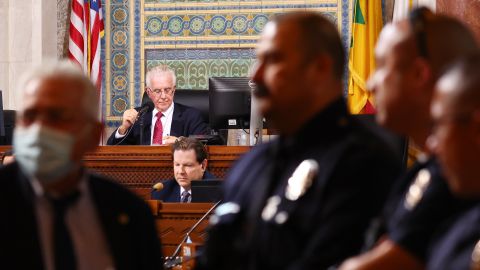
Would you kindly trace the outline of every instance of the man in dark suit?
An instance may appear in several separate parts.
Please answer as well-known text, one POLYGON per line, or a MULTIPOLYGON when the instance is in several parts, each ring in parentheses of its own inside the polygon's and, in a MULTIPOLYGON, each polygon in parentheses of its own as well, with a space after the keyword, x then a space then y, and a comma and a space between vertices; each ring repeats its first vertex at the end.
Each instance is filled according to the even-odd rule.
POLYGON ((316 13, 300 12, 280 15, 266 25, 259 41, 257 49, 258 64, 253 75, 257 88, 254 93, 258 98, 259 110, 280 133, 279 138, 254 148, 241 159, 230 171, 225 184, 224 203, 218 206, 212 220, 203 254, 199 260, 201 269, 325 269, 360 251, 365 231, 371 221, 379 212, 393 180, 399 172, 401 163, 383 141, 349 115, 342 94, 342 84, 345 56, 342 43, 336 28, 329 19, 316 13))
POLYGON ((161 182, 160 188, 157 188, 158 184, 155 185, 151 195, 151 199, 161 200, 165 202, 191 202, 193 195, 191 189, 191 182, 194 181, 208 179, 213 179, 216 177, 206 170, 208 163, 206 150, 202 143, 196 139, 184 137, 179 137, 172 146, 173 163, 174 173, 174 179, 172 179, 161 182))
POLYGON ((440 162, 443 167, 448 184, 454 194, 459 197, 475 200, 474 206, 458 215, 450 225, 440 227, 432 241, 426 265, 426 269, 480 269, 480 155, 480 53, 478 52, 456 63, 438 82, 431 107, 431 114, 434 121, 434 130, 429 139, 429 148, 437 155, 440 162))
POLYGON ((198 110, 178 103, 173 102, 176 84, 176 77, 173 71, 167 65, 161 65, 153 68, 146 73, 146 86, 145 90, 150 99, 153 101, 154 107, 153 111, 149 111, 139 116, 137 109, 129 109, 124 112, 121 125, 117 130, 112 133, 107 142, 108 145, 151 145, 172 144, 178 136, 201 135, 205 135, 209 134, 209 128, 198 110), (141 135, 143 131, 143 138, 141 135))
POLYGON ((96 88, 77 66, 68 62, 61 62, 51 66, 44 65, 30 75, 22 86, 23 94, 23 103, 19 110, 14 136, 15 162, 0 168, 0 177, 2 184, 0 191, 0 210, 2 217, 0 224, 0 260, 3 268, 8 269, 162 269, 162 263, 160 246, 150 209, 144 202, 122 187, 100 176, 92 175, 82 167, 81 162, 84 153, 95 149, 100 137, 102 125, 98 120, 98 101, 96 88))

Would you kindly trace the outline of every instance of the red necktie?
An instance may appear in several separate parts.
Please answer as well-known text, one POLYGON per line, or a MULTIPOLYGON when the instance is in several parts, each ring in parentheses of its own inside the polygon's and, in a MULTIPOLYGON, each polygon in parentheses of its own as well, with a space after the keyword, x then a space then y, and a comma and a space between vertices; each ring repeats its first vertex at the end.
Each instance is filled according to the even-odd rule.
POLYGON ((152 144, 156 144, 160 145, 162 144, 163 128, 161 120, 162 115, 163 116, 162 112, 159 112, 156 114, 157 118, 154 128, 152 143, 152 144))

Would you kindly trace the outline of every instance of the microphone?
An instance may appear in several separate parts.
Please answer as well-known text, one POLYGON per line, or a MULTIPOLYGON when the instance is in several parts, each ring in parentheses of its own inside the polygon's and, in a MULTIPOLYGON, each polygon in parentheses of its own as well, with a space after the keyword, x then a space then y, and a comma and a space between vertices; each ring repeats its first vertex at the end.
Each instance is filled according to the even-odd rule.
POLYGON ((128 130, 124 137, 118 142, 114 145, 120 145, 129 135, 132 130, 134 125, 136 125, 139 121, 141 127, 140 132, 140 142, 143 142, 143 128, 144 130, 143 116, 141 119, 140 117, 144 114, 145 113, 149 111, 153 111, 154 106, 153 101, 149 100, 145 102, 144 103, 139 109, 135 109, 138 113, 135 121, 131 127, 128 130), (140 121, 137 120, 139 120, 139 117, 140 121))
POLYGON ((140 130, 140 144, 143 144, 144 138, 144 118, 146 117, 140 117, 143 115, 147 112, 150 111, 152 111, 154 107, 153 103, 151 100, 147 100, 138 111, 139 112, 136 119, 139 120, 140 130))
POLYGON ((154 107, 154 105, 152 101, 147 101, 146 103, 145 101, 145 105, 144 103, 141 108, 137 110, 139 116, 149 111, 152 111, 154 107))
POLYGON ((161 191, 164 187, 163 183, 159 182, 155 184, 154 184, 152 188, 156 191, 161 191))
POLYGON ((166 269, 170 269, 180 263, 176 258, 181 248, 182 244, 186 242, 190 237, 190 235, 198 226, 201 222, 205 220, 214 209, 220 204, 222 200, 219 200, 188 230, 185 236, 175 250, 171 257, 167 257, 164 263, 164 265, 166 269))

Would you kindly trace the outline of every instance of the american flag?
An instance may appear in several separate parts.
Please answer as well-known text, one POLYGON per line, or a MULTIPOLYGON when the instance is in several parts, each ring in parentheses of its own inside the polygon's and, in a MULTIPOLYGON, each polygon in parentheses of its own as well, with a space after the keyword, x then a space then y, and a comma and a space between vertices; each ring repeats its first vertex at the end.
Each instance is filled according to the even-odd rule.
POLYGON ((102 74, 101 73, 101 39, 104 34, 104 26, 102 14, 102 7, 101 0, 72 0, 72 8, 70 22, 69 55, 69 59, 78 63, 89 76, 100 91, 101 87, 102 74))

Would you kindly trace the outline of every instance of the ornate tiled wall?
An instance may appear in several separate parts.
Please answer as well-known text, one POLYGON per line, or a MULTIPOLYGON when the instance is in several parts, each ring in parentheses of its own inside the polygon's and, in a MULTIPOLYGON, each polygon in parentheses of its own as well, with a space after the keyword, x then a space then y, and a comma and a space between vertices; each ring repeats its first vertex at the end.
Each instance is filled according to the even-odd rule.
POLYGON ((177 75, 177 89, 207 89, 209 76, 247 76, 255 58, 255 46, 258 36, 270 16, 293 10, 311 10, 323 13, 336 23, 342 34, 345 46, 348 44, 352 1, 346 0, 323 0, 251 1, 185 0, 181 1, 165 0, 109 0, 104 3, 105 21, 105 32, 104 91, 102 95, 105 119, 108 126, 116 126, 124 110, 139 104, 144 85, 144 73, 147 68, 158 63, 166 63, 174 69, 177 75))

